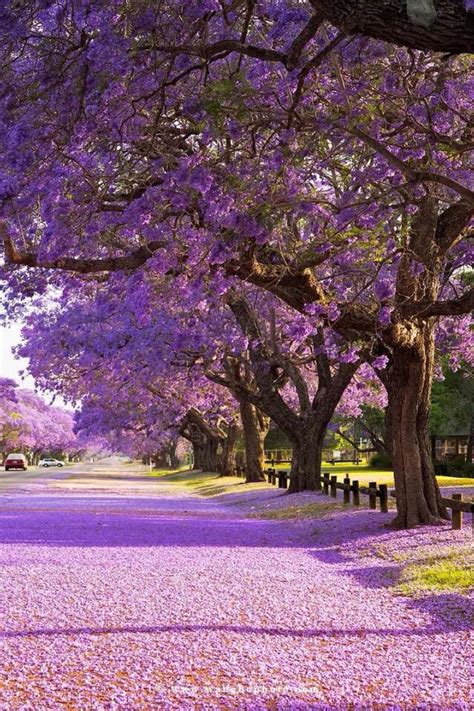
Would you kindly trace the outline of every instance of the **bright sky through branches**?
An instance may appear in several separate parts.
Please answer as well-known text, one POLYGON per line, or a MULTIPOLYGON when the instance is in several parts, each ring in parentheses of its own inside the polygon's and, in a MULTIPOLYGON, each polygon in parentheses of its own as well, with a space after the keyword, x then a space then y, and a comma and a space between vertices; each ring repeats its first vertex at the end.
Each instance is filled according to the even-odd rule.
POLYGON ((19 323, 10 323, 9 325, 0 327, 0 376, 11 378, 23 386, 30 387, 34 387, 34 382, 30 375, 23 380, 19 373, 27 367, 27 360, 23 358, 15 358, 11 349, 20 343, 21 337, 21 329, 22 325, 19 323))

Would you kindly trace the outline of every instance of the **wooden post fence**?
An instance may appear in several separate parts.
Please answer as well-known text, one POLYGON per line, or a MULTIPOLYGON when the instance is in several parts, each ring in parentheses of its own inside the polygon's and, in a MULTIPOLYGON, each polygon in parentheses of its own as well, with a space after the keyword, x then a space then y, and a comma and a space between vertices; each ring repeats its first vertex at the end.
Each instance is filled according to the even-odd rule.
MULTIPOLYGON (((462 527, 463 516, 463 512, 460 508, 460 510, 452 510, 452 529, 456 530, 460 530, 462 527)), ((462 494, 458 493, 454 493, 451 498, 455 501, 462 501, 462 494)))
MULTIPOLYGON (((351 481, 347 473, 342 483, 337 482, 337 475, 331 475, 327 471, 318 478, 319 487, 325 494, 337 499, 337 489, 343 490, 343 503, 349 505, 352 491, 352 504, 360 506, 360 494, 369 495, 369 508, 375 510, 377 506, 377 497, 380 501, 380 510, 383 514, 389 511, 389 496, 396 497, 396 491, 389 492, 387 484, 378 485, 377 482, 370 482, 368 486, 361 486, 358 480, 351 481)), ((456 493, 450 498, 441 498, 442 503, 452 511, 452 529, 457 530, 462 529, 463 513, 470 513, 474 516, 474 503, 463 501, 462 493, 456 493)), ((269 483, 276 485, 280 488, 287 489, 291 473, 287 470, 281 470, 271 467, 265 471, 269 483)), ((237 474, 245 477, 245 467, 236 467, 237 474)))
POLYGON ((354 480, 352 484, 353 500, 353 504, 356 505, 360 505, 359 480, 354 480))
POLYGON ((351 484, 350 478, 346 476, 343 482, 344 486, 343 493, 343 500, 344 504, 350 504, 350 500, 351 484))

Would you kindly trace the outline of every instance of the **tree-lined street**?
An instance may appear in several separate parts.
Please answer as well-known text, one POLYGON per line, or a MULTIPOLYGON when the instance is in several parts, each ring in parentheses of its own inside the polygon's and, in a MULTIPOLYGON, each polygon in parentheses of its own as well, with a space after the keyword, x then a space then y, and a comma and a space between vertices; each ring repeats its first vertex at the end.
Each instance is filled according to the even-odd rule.
POLYGON ((0 447, 4 468, 33 469, 0 477, 0 573, 4 590, 1 627, 0 710, 271 709, 468 711, 469 623, 474 582, 472 554, 474 304, 472 138, 472 51, 474 47, 474 0, 81 0, 5 0, 0 8, 0 322, 12 330, 0 354, 19 363, 0 365, 0 447), (36 471, 38 462, 70 469, 36 471))

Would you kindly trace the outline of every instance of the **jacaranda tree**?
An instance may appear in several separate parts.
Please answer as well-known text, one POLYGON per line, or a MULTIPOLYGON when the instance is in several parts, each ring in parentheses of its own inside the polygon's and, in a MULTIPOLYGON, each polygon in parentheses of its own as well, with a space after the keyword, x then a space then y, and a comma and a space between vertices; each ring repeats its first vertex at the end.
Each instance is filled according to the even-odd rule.
POLYGON ((446 516, 435 480, 426 436, 434 361, 434 332, 439 319, 470 313, 474 295, 461 276, 469 262, 466 237, 474 200, 469 184, 468 59, 451 53, 469 50, 472 22, 469 2, 407 3, 398 17, 399 3, 365 3, 361 10, 356 2, 162 3, 125 3, 107 7, 93 1, 59 5, 53 2, 3 9, 0 109, 2 163, 1 216, 10 290, 22 298, 52 285, 64 291, 86 287, 91 274, 151 268, 171 280, 211 273, 216 291, 224 295, 237 278, 251 283, 314 319, 314 330, 328 327, 353 346, 361 357, 385 358, 378 372, 388 391, 388 431, 395 472, 399 526, 432 522, 446 516), (399 48, 360 35, 387 38, 387 28, 399 48), (450 51, 449 56, 419 53, 416 48, 450 51), (59 276, 63 271, 86 275, 85 281, 59 276), (460 45, 452 47, 453 26, 460 45))

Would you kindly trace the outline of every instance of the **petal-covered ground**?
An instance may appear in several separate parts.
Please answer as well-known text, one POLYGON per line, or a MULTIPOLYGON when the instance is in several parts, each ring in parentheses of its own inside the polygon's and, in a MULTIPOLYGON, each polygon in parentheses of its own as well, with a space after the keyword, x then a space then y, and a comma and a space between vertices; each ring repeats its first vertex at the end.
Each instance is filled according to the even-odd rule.
POLYGON ((27 480, 19 487, 4 491, 0 499, 0 710, 61 709, 84 711, 95 709, 473 709, 470 695, 472 598, 466 591, 435 591, 413 596, 402 595, 396 582, 405 564, 449 551, 467 562, 473 532, 468 522, 461 532, 439 527, 398 533, 383 526, 391 517, 365 509, 323 510, 321 516, 283 520, 270 517, 286 507, 331 501, 316 494, 289 496, 263 485, 251 491, 203 497, 173 481, 149 478, 142 468, 111 464, 88 466, 27 480))

